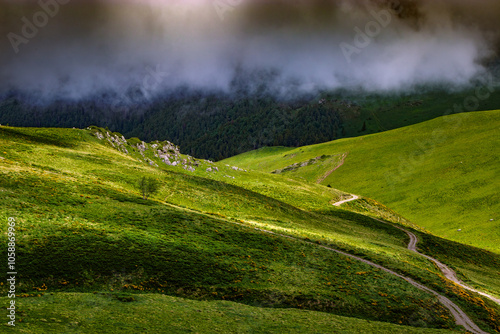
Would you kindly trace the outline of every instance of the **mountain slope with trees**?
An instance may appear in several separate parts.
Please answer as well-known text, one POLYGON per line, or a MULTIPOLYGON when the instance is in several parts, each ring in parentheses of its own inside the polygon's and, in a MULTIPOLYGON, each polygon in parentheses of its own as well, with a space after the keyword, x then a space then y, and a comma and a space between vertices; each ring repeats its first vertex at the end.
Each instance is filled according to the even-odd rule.
MULTIPOLYGON (((4 97, 0 103, 0 124, 20 126, 84 128, 91 124, 106 127, 130 137, 138 137, 146 141, 168 140, 180 145, 185 153, 201 158, 218 160, 266 146, 282 146, 297 147, 325 142, 346 137, 352 137, 380 132, 426 121, 441 116, 456 104, 463 105, 465 99, 476 91, 472 88, 458 92, 449 92, 444 89, 429 91, 423 88, 420 92, 385 94, 372 94, 341 91, 320 93, 296 98, 292 100, 282 100, 265 93, 257 94, 240 93, 236 95, 180 91, 155 100, 136 100, 127 96, 103 96, 85 101, 30 102, 21 96, 13 94, 4 97)), ((500 106, 500 91, 494 91, 488 99, 480 101, 475 110, 490 110, 500 106)))

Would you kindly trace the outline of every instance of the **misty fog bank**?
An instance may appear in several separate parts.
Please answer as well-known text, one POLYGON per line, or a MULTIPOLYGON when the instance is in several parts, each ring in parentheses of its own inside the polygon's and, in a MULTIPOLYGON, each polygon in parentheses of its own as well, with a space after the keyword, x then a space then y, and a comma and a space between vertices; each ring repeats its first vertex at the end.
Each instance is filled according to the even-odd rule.
POLYGON ((45 100, 61 99, 74 100, 94 98, 116 100, 120 103, 139 102, 185 88, 192 91, 266 93, 285 98, 339 88, 381 92, 410 90, 420 85, 439 85, 455 89, 468 85, 472 80, 486 71, 486 66, 498 56, 500 2, 496 0, 404 1, 391 0, 353 1, 245 1, 233 6, 230 1, 131 1, 120 3, 113 1, 70 2, 53 0, 16 2, 0 0, 0 33, 5 37, 0 44, 0 93, 17 92, 24 96, 45 100))

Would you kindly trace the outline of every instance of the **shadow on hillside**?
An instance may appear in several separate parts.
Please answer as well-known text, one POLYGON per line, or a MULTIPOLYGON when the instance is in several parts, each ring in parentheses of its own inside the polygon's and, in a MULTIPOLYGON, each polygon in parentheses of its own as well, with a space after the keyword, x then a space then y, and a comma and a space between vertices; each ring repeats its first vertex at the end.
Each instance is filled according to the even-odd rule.
POLYGON ((390 224, 383 223, 375 219, 362 214, 340 209, 336 209, 332 208, 327 210, 317 210, 313 212, 322 215, 334 217, 349 221, 351 225, 356 225, 370 228, 382 231, 384 231, 389 234, 399 236, 406 238, 406 234, 400 230, 390 224))
POLYGON ((9 128, 5 128, 1 127, 0 130, 0 134, 8 138, 16 138, 31 142, 60 147, 69 148, 73 148, 77 146, 73 142, 73 140, 69 140, 53 136, 49 136, 49 135, 45 133, 41 133, 37 135, 23 133, 21 130, 9 128))
POLYGON ((117 193, 110 195, 108 193, 109 198, 120 202, 127 202, 132 203, 149 206, 155 206, 158 204, 154 201, 150 200, 146 200, 141 197, 137 196, 138 197, 129 196, 117 193))

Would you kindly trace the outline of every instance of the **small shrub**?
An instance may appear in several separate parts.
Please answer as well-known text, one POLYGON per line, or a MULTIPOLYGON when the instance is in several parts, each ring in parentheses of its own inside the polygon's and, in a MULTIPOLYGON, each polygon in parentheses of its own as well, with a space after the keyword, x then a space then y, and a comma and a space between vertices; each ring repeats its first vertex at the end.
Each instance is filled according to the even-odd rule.
POLYGON ((149 196, 152 195, 158 191, 160 187, 160 183, 155 179, 151 177, 143 177, 139 180, 138 185, 138 187, 142 194, 143 198, 144 199, 148 199, 149 196))

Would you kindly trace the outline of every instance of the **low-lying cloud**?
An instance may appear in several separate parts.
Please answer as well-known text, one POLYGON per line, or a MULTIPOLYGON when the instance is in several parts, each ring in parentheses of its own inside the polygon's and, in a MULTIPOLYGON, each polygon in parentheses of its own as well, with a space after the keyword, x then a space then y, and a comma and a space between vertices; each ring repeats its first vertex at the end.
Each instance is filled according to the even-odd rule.
POLYGON ((122 96, 135 93, 148 97, 181 87, 194 89, 231 91, 237 82, 246 81, 250 84, 266 83, 271 90, 285 96, 292 93, 341 88, 359 88, 369 91, 407 90, 419 85, 442 84, 455 87, 465 85, 484 70, 487 63, 498 56, 500 2, 496 0, 467 1, 463 0, 401 0, 335 1, 331 0, 295 1, 206 0, 176 1, 96 1, 58 0, 22 1, 0 0, 0 37, 0 92, 14 91, 42 98, 75 100, 108 94, 122 96), (272 79, 264 74, 273 73, 272 79))

